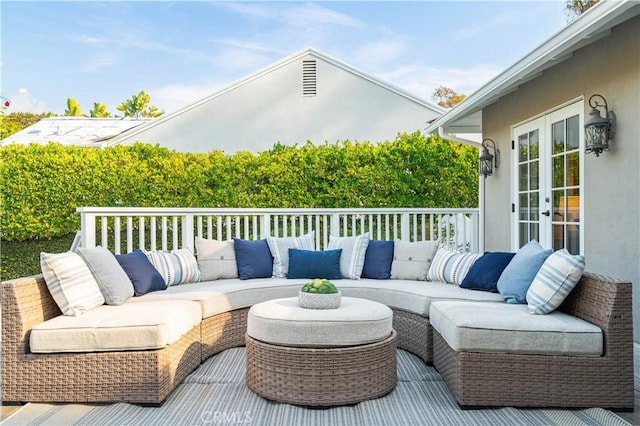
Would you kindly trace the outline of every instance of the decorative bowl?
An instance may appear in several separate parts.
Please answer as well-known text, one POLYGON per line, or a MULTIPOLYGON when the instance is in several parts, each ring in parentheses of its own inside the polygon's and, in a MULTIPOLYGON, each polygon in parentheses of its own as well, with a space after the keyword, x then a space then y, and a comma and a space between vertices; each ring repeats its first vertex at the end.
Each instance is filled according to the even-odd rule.
POLYGON ((314 293, 308 293, 299 291, 298 296, 299 304, 302 308, 313 309, 335 309, 340 307, 341 303, 341 292, 324 294, 314 293))

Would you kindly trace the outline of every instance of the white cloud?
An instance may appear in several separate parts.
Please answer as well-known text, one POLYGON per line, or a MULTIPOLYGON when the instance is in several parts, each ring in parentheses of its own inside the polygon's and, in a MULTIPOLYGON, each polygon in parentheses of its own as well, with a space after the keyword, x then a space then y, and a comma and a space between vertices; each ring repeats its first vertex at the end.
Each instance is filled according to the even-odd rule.
POLYGON ((220 46, 215 49, 211 49, 214 53, 209 56, 209 61, 215 69, 216 74, 220 77, 224 74, 230 72, 237 76, 240 73, 248 74, 261 68, 273 62, 278 58, 291 53, 277 51, 267 45, 263 45, 259 42, 253 42, 241 40, 229 39, 217 39, 213 41, 220 46))
POLYGON ((226 85, 219 83, 206 83, 198 85, 178 84, 173 84, 155 89, 149 90, 153 105, 165 110, 165 113, 170 113, 180 109, 221 90, 226 85))
POLYGON ((221 5, 240 14, 255 18, 281 21, 289 26, 302 27, 333 25, 352 27, 363 27, 362 22, 345 14, 311 3, 279 3, 259 4, 253 3, 249 4, 240 2, 228 2, 221 5))
POLYGON ((449 87, 462 94, 470 95, 497 75, 504 67, 496 65, 478 65, 467 68, 450 68, 445 67, 441 68, 423 65, 403 65, 391 71, 380 73, 379 77, 392 83, 428 101, 432 101, 432 94, 435 89, 440 86, 449 87))
POLYGON ((295 4, 291 6, 283 8, 279 16, 282 21, 294 26, 305 27, 321 25, 321 26, 332 25, 347 27, 362 27, 365 25, 360 21, 347 15, 335 11, 315 4, 308 3, 301 5, 295 4))
POLYGON ((44 113, 48 111, 44 102, 37 100, 39 99, 32 98, 30 94, 26 88, 20 88, 18 94, 9 98, 11 104, 6 113, 17 112, 44 113))
POLYGON ((119 62, 122 56, 117 52, 112 50, 108 51, 99 52, 91 57, 87 61, 82 68, 82 70, 87 71, 94 71, 109 67, 119 62))
POLYGON ((359 46, 355 50, 350 56, 359 64, 364 67, 371 68, 381 64, 385 64, 396 60, 408 51, 409 47, 407 43, 399 39, 382 39, 359 46))
POLYGON ((517 14, 511 10, 503 13, 496 15, 490 20, 478 24, 473 26, 464 26, 458 29, 455 33, 457 39, 467 39, 478 35, 499 26, 504 26, 516 20, 517 14))

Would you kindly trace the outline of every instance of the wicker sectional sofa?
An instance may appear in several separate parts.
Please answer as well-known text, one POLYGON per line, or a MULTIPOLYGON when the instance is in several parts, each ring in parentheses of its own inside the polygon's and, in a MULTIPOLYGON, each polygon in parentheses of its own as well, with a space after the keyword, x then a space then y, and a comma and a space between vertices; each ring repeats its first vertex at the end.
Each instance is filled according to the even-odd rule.
MULTIPOLYGON (((366 298, 387 304, 394 312, 393 325, 398 334, 398 347, 413 353, 437 368, 461 406, 582 407, 597 406, 622 410, 633 409, 633 378, 631 284, 586 273, 560 308, 559 315, 569 315, 577 321, 592 323, 601 330, 601 346, 598 354, 583 355, 567 354, 553 354, 482 350, 478 352, 452 349, 440 332, 430 325, 429 314, 435 302, 442 301, 478 304, 506 305, 498 294, 464 289, 446 283, 396 280, 341 280, 336 282, 345 296, 366 298)), ((185 324, 183 333, 173 341, 157 349, 83 352, 34 353, 30 348, 32 330, 40 324, 60 316, 61 312, 51 296, 42 275, 6 281, 1 284, 2 310, 2 398, 4 402, 127 402, 152 405, 161 404, 178 384, 207 358, 226 349, 244 345, 248 310, 253 304, 274 298, 295 296, 304 280, 272 278, 251 280, 230 279, 181 285, 133 298, 123 305, 129 310, 181 301, 186 309, 202 309, 201 322, 191 327, 185 324)))

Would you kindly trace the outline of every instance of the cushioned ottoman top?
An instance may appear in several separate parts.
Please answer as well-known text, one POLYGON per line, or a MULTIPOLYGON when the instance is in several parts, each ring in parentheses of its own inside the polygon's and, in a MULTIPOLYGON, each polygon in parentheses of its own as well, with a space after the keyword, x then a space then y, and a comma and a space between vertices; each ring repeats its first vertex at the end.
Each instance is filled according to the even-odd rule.
POLYGON ((300 306, 296 297, 271 300, 251 306, 247 321, 247 334, 255 339, 274 344, 302 347, 328 347, 361 345, 383 340, 391 334, 393 313, 391 309, 384 304, 359 298, 343 297, 341 305, 338 309, 305 309, 300 306))
POLYGON ((602 332, 600 328, 577 317, 557 311, 544 315, 529 314, 526 304, 488 303, 480 303, 460 301, 438 301, 431 304, 430 313, 430 323, 454 351, 479 352, 493 352, 533 354, 601 356, 603 349, 603 341, 602 332))

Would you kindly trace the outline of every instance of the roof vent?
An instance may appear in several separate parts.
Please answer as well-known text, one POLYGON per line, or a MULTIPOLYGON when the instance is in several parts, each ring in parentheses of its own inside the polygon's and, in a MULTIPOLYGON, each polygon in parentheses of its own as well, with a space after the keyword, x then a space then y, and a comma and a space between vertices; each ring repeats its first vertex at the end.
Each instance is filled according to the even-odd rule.
POLYGON ((317 91, 316 80, 317 82, 316 64, 316 60, 303 60, 303 76, 302 80, 303 86, 303 96, 316 96, 317 91))

